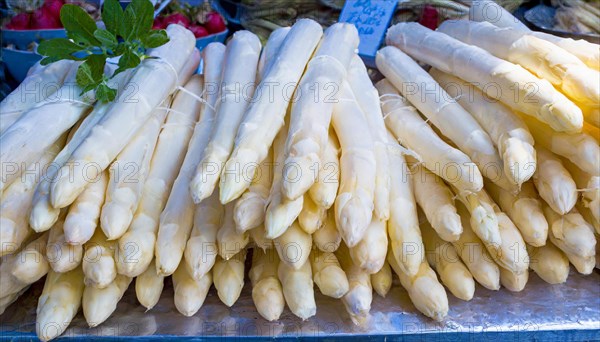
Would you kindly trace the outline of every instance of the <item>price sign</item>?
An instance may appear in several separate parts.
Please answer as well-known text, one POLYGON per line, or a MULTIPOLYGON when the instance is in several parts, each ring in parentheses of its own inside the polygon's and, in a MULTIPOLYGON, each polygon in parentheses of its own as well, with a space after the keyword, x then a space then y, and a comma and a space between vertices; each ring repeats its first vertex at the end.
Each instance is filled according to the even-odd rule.
POLYGON ((375 67, 375 56, 384 39, 386 31, 389 25, 399 0, 347 0, 339 17, 340 22, 354 23, 358 30, 360 38, 359 54, 368 66, 375 67))

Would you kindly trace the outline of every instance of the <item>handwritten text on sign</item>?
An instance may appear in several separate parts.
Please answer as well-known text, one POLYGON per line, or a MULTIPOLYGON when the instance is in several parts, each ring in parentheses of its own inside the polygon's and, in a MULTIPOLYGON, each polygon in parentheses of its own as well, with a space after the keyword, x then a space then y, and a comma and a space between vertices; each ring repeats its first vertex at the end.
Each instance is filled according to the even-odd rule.
POLYGON ((347 0, 339 18, 339 22, 347 22, 355 24, 358 30, 360 37, 359 54, 367 61, 373 59, 378 49, 383 41, 384 36, 393 14, 398 3, 398 0, 347 0))

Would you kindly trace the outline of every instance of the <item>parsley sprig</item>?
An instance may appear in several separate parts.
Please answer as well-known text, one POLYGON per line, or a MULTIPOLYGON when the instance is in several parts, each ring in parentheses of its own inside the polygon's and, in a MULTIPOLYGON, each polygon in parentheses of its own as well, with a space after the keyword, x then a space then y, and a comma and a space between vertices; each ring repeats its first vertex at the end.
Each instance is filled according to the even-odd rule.
POLYGON ((108 86, 107 81, 123 71, 138 66, 144 58, 149 58, 145 53, 147 48, 155 48, 167 43, 169 39, 165 30, 152 30, 154 10, 153 6, 149 0, 133 0, 124 11, 117 0, 106 0, 103 5, 102 16, 106 29, 98 28, 92 18, 79 6, 68 4, 61 7, 60 17, 68 38, 58 38, 42 41, 38 47, 38 53, 44 56, 40 64, 45 65, 61 60, 74 60, 83 62, 78 68, 76 75, 76 83, 82 90, 82 94, 92 90, 96 90, 96 98, 101 102, 108 102, 114 100, 117 94, 117 90, 108 86), (106 59, 119 56, 118 67, 110 77, 104 74, 106 59))

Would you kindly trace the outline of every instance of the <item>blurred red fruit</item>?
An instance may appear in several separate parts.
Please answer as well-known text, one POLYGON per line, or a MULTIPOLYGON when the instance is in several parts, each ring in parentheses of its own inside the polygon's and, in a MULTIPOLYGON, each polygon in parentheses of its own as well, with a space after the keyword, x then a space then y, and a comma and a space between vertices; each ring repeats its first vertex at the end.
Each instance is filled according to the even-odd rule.
POLYGON ((22 13, 15 15, 6 26, 7 29, 18 30, 25 30, 30 28, 30 24, 31 16, 29 13, 22 13))
POLYGON ((64 1, 60 0, 46 0, 43 5, 42 7, 44 11, 49 12, 53 16, 58 19, 60 20, 60 11, 63 5, 64 5, 64 1))
POLYGON ((438 14, 439 16, 438 11, 434 7, 430 5, 426 5, 423 10, 422 16, 419 22, 422 25, 433 30, 436 30, 439 21, 438 14))
POLYGON ((205 27, 198 25, 191 25, 188 29, 193 33, 196 38, 199 38, 207 36, 209 33, 205 27))
POLYGON ((226 29, 226 25, 224 20, 222 16, 217 12, 212 12, 207 15, 205 24, 204 25, 208 31, 208 32, 213 33, 217 33, 222 32, 226 29))
POLYGON ((62 26, 59 19, 50 12, 44 8, 40 8, 34 12, 31 21, 31 29, 54 29, 61 28, 62 26))
POLYGON ((166 25, 163 17, 156 17, 153 23, 152 29, 165 29, 166 27, 166 25))
POLYGON ((173 13, 165 18, 164 21, 164 25, 165 27, 169 25, 170 24, 178 24, 183 26, 187 28, 191 24, 189 19, 182 13, 173 13))

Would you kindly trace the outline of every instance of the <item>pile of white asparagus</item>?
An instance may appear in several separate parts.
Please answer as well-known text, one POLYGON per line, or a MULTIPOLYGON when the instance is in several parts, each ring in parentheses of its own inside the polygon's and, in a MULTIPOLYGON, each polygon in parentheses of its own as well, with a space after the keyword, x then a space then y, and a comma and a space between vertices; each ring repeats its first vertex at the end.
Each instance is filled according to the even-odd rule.
POLYGON ((385 47, 377 53, 376 65, 385 78, 374 85, 357 53, 358 33, 354 25, 339 23, 324 30, 309 18, 273 32, 263 49, 257 36, 247 31, 236 32, 226 45, 214 42, 198 53, 193 34, 177 24, 168 27, 169 43, 153 50, 138 68, 120 74, 111 82, 121 90, 115 103, 95 103, 94 93, 81 94, 74 82, 78 63, 66 61, 32 69, 20 87, 2 102, 0 152, 2 166, 0 295, 0 313, 44 275, 45 285, 37 307, 37 334, 44 341, 61 335, 82 306, 86 322, 93 327, 109 318, 134 278, 137 298, 149 311, 158 301, 167 277, 172 275, 175 308, 186 317, 197 313, 213 283, 223 304, 233 306, 243 289, 248 264, 253 300, 260 315, 270 321, 278 319, 286 306, 302 320, 316 314, 314 283, 322 294, 341 299, 355 324, 367 322, 374 291, 384 297, 392 285, 392 272, 396 273, 418 311, 439 321, 449 314, 447 291, 466 302, 474 296, 475 282, 490 290, 522 291, 528 280, 529 268, 550 285, 567 281, 570 262, 580 274, 589 274, 598 263, 596 238, 600 233, 599 46, 531 32, 503 11, 505 21, 485 22, 477 5, 471 9, 471 21, 447 21, 436 32, 414 23, 401 23, 388 30, 385 47), (203 73, 195 74, 201 59, 203 73), (432 66, 428 72, 417 61, 432 66))

